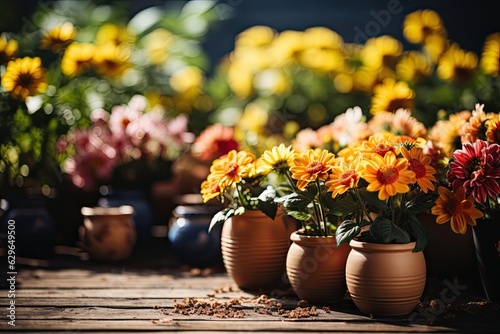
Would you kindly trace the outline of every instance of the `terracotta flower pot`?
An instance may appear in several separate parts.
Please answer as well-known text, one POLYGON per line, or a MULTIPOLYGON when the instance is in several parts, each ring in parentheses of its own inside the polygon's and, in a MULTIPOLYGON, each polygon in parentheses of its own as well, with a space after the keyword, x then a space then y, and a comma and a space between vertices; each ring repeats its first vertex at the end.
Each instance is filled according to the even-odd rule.
POLYGON ((346 292, 345 269, 347 258, 351 249, 348 244, 343 244, 338 248, 334 237, 308 236, 294 232, 290 238, 293 242, 288 252, 287 259, 287 273, 292 286, 299 298, 314 304, 332 304, 341 301, 346 292))
POLYGON ((132 217, 134 213, 133 207, 129 206, 120 206, 122 207, 108 208, 98 207, 94 208, 86 207, 81 208, 81 212, 84 217, 84 223, 80 231, 80 235, 84 250, 88 252, 92 259, 107 261, 119 261, 128 258, 134 249, 136 238, 135 226, 132 217))
POLYGON ((411 252, 415 246, 414 242, 407 244, 380 244, 361 242, 353 240, 350 244, 352 249, 347 260, 346 269, 346 283, 352 299, 361 312, 381 316, 395 316, 409 314, 416 306, 424 290, 426 279, 426 266, 423 252, 411 252))
POLYGON ((290 245, 289 236, 283 214, 279 212, 274 221, 258 210, 251 210, 227 220, 223 226, 221 238, 221 247, 224 265, 227 271, 241 289, 257 290, 263 288, 274 288, 283 282, 283 277, 285 273, 286 255, 290 245))

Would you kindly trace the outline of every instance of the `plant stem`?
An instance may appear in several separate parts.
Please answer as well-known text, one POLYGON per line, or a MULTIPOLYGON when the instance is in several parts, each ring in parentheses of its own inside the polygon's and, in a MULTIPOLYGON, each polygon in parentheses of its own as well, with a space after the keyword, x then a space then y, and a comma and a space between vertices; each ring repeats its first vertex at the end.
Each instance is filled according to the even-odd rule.
POLYGON ((373 223, 374 222, 370 215, 370 214, 363 201, 359 193, 359 189, 355 187, 354 192, 361 206, 362 210, 364 214, 368 219, 371 222, 369 223, 373 223))
POLYGON ((322 224, 321 223, 323 224, 324 236, 326 237, 328 233, 327 232, 326 219, 323 208, 319 199, 319 198, 321 195, 321 185, 319 179, 316 179, 316 184, 318 192, 317 197, 318 195, 318 201, 314 203, 317 205, 320 213, 320 217, 321 221, 318 223, 322 224))

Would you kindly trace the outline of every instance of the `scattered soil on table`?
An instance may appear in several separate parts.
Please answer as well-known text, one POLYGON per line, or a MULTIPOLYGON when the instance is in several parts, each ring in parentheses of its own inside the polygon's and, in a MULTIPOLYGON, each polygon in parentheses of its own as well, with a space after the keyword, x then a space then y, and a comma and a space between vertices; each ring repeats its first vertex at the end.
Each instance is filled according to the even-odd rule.
POLYGON ((209 301, 205 301, 192 298, 186 298, 182 302, 174 304, 174 310, 164 309, 160 309, 164 315, 174 314, 191 315, 198 315, 213 316, 219 318, 242 318, 246 315, 243 310, 237 309, 233 306, 242 305, 238 299, 232 299, 227 302, 220 302, 213 300, 209 301))
POLYGON ((287 318, 296 318, 294 319, 313 317, 319 315, 315 306, 308 306, 306 307, 298 307, 292 310, 281 310, 277 313, 282 317, 287 318))

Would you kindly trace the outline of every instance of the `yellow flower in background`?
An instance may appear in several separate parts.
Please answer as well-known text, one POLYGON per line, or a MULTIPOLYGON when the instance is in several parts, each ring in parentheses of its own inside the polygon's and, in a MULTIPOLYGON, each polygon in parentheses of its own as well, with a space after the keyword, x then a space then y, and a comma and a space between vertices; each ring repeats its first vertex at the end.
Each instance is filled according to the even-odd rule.
POLYGON ((42 66, 41 60, 38 56, 34 58, 27 57, 16 59, 8 63, 3 76, 1 79, 1 84, 7 92, 16 98, 24 100, 29 96, 33 96, 44 92, 47 88, 47 81, 46 72, 42 66))
POLYGON ((170 78, 170 84, 177 93, 186 95, 191 97, 199 95, 200 91, 204 84, 204 76, 202 72, 198 67, 190 66, 186 66, 174 72, 170 78))
POLYGON ((426 9, 413 12, 407 15, 405 18, 403 26, 403 34, 408 41, 415 44, 424 43, 429 36, 437 35, 444 36, 446 35, 446 31, 439 15, 435 11, 426 9))
POLYGON ((433 68, 427 59, 424 55, 418 52, 414 51, 410 51, 402 57, 396 66, 396 70, 397 76, 401 79, 405 81, 412 82, 417 82, 427 77, 431 76, 433 68))
POLYGON ((359 91, 371 93, 374 87, 378 81, 378 71, 374 70, 369 70, 364 67, 359 68, 361 69, 355 71, 352 75, 353 83, 353 88, 359 91))
POLYGON ((343 46, 343 40, 341 36, 337 33, 325 27, 313 27, 305 30, 303 36, 303 40, 305 44, 305 48, 327 49, 336 50, 341 50, 343 46))
POLYGON ((43 36, 40 42, 40 48, 45 49, 50 49, 53 53, 58 53, 72 42, 76 36, 77 32, 75 28, 71 22, 64 22, 54 27, 46 32, 43 36))
POLYGON ((304 37, 304 32, 288 30, 280 33, 274 40, 270 47, 270 54, 272 61, 272 65, 277 67, 292 63, 296 61, 301 52, 305 50, 304 37))
POLYGON ((406 193, 410 191, 409 184, 414 183, 415 173, 408 169, 408 160, 404 158, 397 158, 393 152, 387 152, 384 157, 377 154, 372 155, 371 160, 364 160, 364 169, 361 177, 368 182, 367 191, 374 192, 378 192, 378 197, 380 200, 384 200, 399 193, 406 193))
POLYGON ((349 163, 345 162, 344 159, 337 159, 337 163, 332 167, 330 177, 328 181, 326 181, 325 185, 328 189, 328 191, 332 193, 332 197, 334 198, 338 195, 342 194, 349 190, 349 189, 356 188, 361 178, 362 169, 361 160, 358 155, 358 158, 353 160, 349 163))
POLYGON ((174 36, 168 31, 165 29, 159 28, 154 30, 148 34, 144 38, 144 46, 147 55, 151 63, 157 65, 164 63, 168 59, 171 48, 174 42, 174 36))
POLYGON ((131 63, 129 61, 131 51, 130 48, 122 45, 116 45, 110 42, 96 46, 94 55, 93 60, 95 66, 97 70, 101 75, 106 76, 111 78, 115 78, 121 76, 125 70, 131 67, 131 63))
POLYGON ((339 71, 344 65, 344 56, 339 50, 321 49, 312 48, 310 49, 306 49, 300 53, 297 57, 300 64, 305 67, 322 72, 339 71))
POLYGON ((105 44, 111 42, 116 45, 124 44, 129 45, 135 43, 135 36, 128 30, 126 26, 120 26, 110 23, 106 23, 101 26, 98 31, 96 35, 95 40, 96 44, 105 44))
POLYGON ((14 59, 14 56, 18 49, 18 43, 16 40, 7 38, 6 34, 1 34, 0 37, 0 65, 5 64, 11 60, 14 59))
POLYGON ((437 147, 441 149, 446 157, 450 158, 455 150, 462 147, 460 134, 463 126, 464 126, 471 116, 471 112, 467 111, 463 111, 458 113, 450 115, 448 120, 440 120, 429 130, 428 134, 429 138, 437 147))
POLYGON ((468 52, 461 49, 457 44, 453 44, 444 53, 438 63, 437 72, 440 78, 448 81, 463 82, 471 79, 477 66, 478 62, 477 57, 474 52, 468 52))
POLYGON ((276 171, 277 173, 284 174, 288 171, 293 162, 294 155, 295 153, 292 146, 285 146, 283 143, 278 146, 274 146, 271 150, 267 150, 263 153, 261 158, 262 162, 262 167, 266 172, 276 171))
POLYGON ((315 150, 311 149, 305 153, 295 155, 292 162, 290 169, 293 178, 297 180, 297 188, 300 190, 304 190, 307 185, 311 182, 315 182, 317 180, 327 181, 329 174, 329 172, 335 163, 335 155, 327 150, 315 150))
POLYGON ((400 109, 406 109, 413 110, 413 101, 415 97, 414 91, 410 88, 406 82, 400 81, 396 82, 394 79, 387 78, 380 84, 374 87, 370 111, 374 115, 382 111, 394 112, 400 109))
POLYGON ((459 187, 456 192, 452 192, 444 187, 440 186, 438 189, 440 196, 436 201, 436 205, 431 210, 431 214, 438 216, 435 221, 439 224, 443 224, 449 221, 452 230, 456 233, 466 234, 467 229, 467 225, 474 226, 476 225, 476 220, 484 216, 482 212, 474 206, 474 200, 471 194, 467 198, 463 187, 459 187))
POLYGON ((243 99, 247 98, 252 94, 253 90, 253 73, 246 67, 239 63, 231 63, 228 69, 227 73, 227 77, 228 83, 231 89, 238 97, 243 99))
POLYGON ((371 69, 376 70, 380 69, 384 67, 389 68, 393 68, 397 62, 397 58, 401 55, 403 48, 400 42, 392 37, 388 36, 379 36, 381 37, 372 38, 367 41, 361 52, 361 58, 364 65, 371 69))
POLYGON ((256 47, 269 46, 274 39, 276 34, 274 30, 266 26, 254 26, 245 30, 238 35, 235 40, 235 48, 248 47, 256 47))
POLYGON ((486 121, 485 126, 486 124, 486 139, 491 143, 495 143, 500 144, 500 115, 497 115, 486 121))
POLYGON ((500 33, 495 33, 488 36, 485 42, 483 49, 480 65, 482 69, 485 73, 496 77, 499 73, 500 69, 500 33))
POLYGON ((437 181, 435 177, 436 170, 430 165, 431 161, 431 157, 429 155, 425 155, 422 148, 413 145, 409 151, 406 147, 402 146, 401 149, 401 153, 404 158, 408 160, 408 169, 414 172, 415 174, 416 181, 420 188, 426 193, 430 190, 435 190, 434 182, 437 181))
POLYGON ((255 135, 263 132, 268 122, 268 112, 263 106, 255 102, 253 102, 246 105, 244 109, 241 117, 238 121, 235 128, 236 135, 241 143, 250 140, 252 141, 253 139, 247 137, 250 132, 255 135))
POLYGON ((95 45, 88 43, 72 43, 65 49, 63 57, 61 61, 61 67, 62 71, 65 75, 70 76, 77 75, 86 71, 92 67, 95 50, 95 45))

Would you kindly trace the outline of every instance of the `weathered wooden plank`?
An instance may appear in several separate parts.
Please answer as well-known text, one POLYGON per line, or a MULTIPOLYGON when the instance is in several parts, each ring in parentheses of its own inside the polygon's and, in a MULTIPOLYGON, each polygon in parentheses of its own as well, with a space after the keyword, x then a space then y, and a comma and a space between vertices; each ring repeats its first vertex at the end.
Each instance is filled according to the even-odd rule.
POLYGON ((62 298, 150 298, 154 299, 159 298, 204 298, 208 297, 223 298, 255 298, 255 295, 245 292, 232 292, 216 293, 212 290, 174 288, 152 289, 123 289, 119 288, 99 289, 66 289, 62 290, 52 288, 48 289, 19 289, 15 296, 19 298, 37 298, 41 297, 62 298))
MULTIPOLYGON (((195 315, 185 315, 174 313, 166 315, 159 309, 148 308, 138 309, 124 309, 95 307, 73 308, 49 307, 18 307, 16 310, 16 319, 23 320, 47 320, 51 319, 56 320, 68 319, 75 320, 130 320, 134 319, 139 320, 147 320, 167 317, 176 320, 192 321, 207 320, 237 320, 235 319, 221 319, 213 316, 195 315)), ((317 309, 318 316, 300 319, 306 321, 318 320, 325 321, 374 321, 368 317, 357 314, 353 314, 334 311, 326 312, 321 309, 317 309)), ((259 321, 263 320, 274 321, 280 321, 287 318, 282 317, 275 312, 271 315, 267 314, 260 314, 254 310, 255 306, 247 305, 240 308, 244 311, 245 317, 236 319, 239 321, 259 321)), ((388 318, 387 322, 404 322, 408 319, 400 318, 388 318)), ((170 312, 174 309, 170 308, 166 310, 170 312)))
MULTIPOLYGON (((4 323, 0 324, 0 329, 15 331, 32 331, 36 330, 67 331, 111 330, 118 331, 208 331, 252 332, 268 331, 270 332, 283 331, 296 332, 300 331, 343 332, 428 332, 456 332, 456 329, 440 326, 432 326, 411 324, 405 325, 391 324, 380 322, 353 323, 324 321, 293 321, 288 320, 278 321, 257 321, 249 325, 247 321, 227 321, 221 320, 203 321, 192 321, 170 320, 167 316, 154 321, 148 320, 24 320, 17 322, 15 327, 10 327, 4 323)), ((475 327, 479 332, 483 329, 496 330, 495 325, 484 324, 475 327)))

